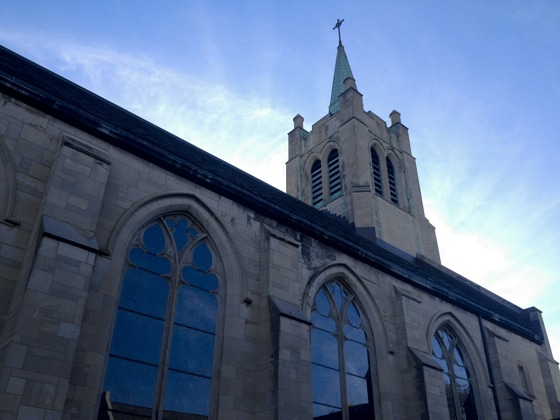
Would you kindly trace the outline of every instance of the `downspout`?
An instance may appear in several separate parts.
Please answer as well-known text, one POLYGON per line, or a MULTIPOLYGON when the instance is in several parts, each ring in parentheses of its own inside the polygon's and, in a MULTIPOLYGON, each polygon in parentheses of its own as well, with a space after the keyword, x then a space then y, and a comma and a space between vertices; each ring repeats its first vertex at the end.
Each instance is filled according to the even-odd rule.
POLYGON ((478 316, 479 326, 483 343, 483 347, 486 361, 488 367, 488 371, 493 398, 496 410, 497 418, 498 420, 502 420, 499 407, 496 387, 491 363, 490 362, 490 358, 487 341, 486 334, 483 324, 481 316, 478 316))

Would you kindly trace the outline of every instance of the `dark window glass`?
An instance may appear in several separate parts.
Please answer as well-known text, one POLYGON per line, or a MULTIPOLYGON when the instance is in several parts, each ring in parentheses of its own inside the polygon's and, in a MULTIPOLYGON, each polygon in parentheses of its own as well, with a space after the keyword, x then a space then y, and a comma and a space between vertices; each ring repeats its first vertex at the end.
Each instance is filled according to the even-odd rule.
POLYGON ((110 395, 111 402, 118 407, 128 407, 132 408, 131 412, 135 413, 134 407, 151 407, 153 402, 155 387, 157 381, 158 367, 115 357, 109 357, 105 382, 111 384, 110 395))
POLYGON ((210 404, 211 384, 210 379, 175 371, 170 368, 164 403, 164 419, 182 419, 201 418, 196 416, 201 416, 206 419, 208 415, 208 408, 210 404), (187 413, 194 416, 186 417, 183 413, 187 413))
POLYGON ((329 192, 331 199, 339 195, 340 195, 342 187, 341 179, 341 175, 339 167, 339 155, 337 149, 331 151, 328 157, 327 164, 328 162, 328 176, 329 192))
POLYGON ((169 286, 167 281, 161 276, 139 269, 130 268, 125 274, 120 298, 119 307, 161 319, 165 318, 169 286))
POLYGON ((140 268, 152 273, 161 275, 169 273, 171 269, 171 262, 166 258, 161 256, 157 256, 149 253, 139 248, 135 248, 130 251, 129 256, 130 262, 140 268))
POLYGON ((217 303, 213 294, 207 291, 193 287, 181 287, 179 290, 177 307, 176 312, 176 323, 209 332, 214 332, 216 321, 215 315, 217 308, 217 303))
POLYGON ((111 350, 111 355, 125 358, 136 361, 158 365, 160 356, 160 349, 163 331, 163 321, 161 320, 128 311, 123 309, 119 309, 116 320, 112 345, 111 350))
POLYGON ((454 333, 448 328, 445 327, 438 330, 432 340, 432 357, 443 370, 443 379, 446 392, 449 414, 451 420, 459 419, 463 420, 478 419, 477 415, 473 393, 473 389, 469 372, 458 340, 454 333))
POLYGON ((393 203, 398 205, 399 201, 398 200, 397 183, 395 170, 393 164, 389 158, 386 159, 387 170, 389 185, 390 196, 391 200, 393 203))
POLYGON ((312 165, 311 174, 311 184, 312 206, 320 206, 323 202, 322 177, 322 173, 321 164, 320 160, 316 160, 312 165))
POLYGON ((129 267, 125 270, 104 385, 104 395, 99 412, 112 412, 116 418, 144 418, 148 417, 163 418, 208 418, 210 406, 213 359, 215 343, 217 305, 216 294, 219 284, 218 279, 212 271, 214 259, 205 237, 187 218, 180 216, 171 216, 155 221, 137 233, 128 253, 129 267))
POLYGON ((374 148, 371 148, 371 155, 372 167, 374 186, 375 193, 379 195, 383 195, 382 179, 381 174, 381 169, 380 160, 378 155, 374 148))
POLYGON ((347 420, 373 418, 373 394, 371 384, 370 358, 363 319, 351 293, 341 284, 335 281, 323 286, 316 295, 311 318, 312 324, 311 334, 313 397, 313 418, 317 420, 327 420, 336 419, 347 420))

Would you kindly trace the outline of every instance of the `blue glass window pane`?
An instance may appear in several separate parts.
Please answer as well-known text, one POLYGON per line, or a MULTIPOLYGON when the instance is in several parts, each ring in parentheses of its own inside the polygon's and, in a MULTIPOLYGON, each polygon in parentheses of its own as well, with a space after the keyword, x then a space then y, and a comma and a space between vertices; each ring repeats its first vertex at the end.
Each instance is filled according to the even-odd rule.
POLYGON ((454 352, 455 363, 461 366, 464 366, 464 363, 461 351, 460 350, 458 347, 455 347, 454 352))
POLYGON ((347 373, 350 373, 364 378, 369 370, 369 361, 368 350, 364 345, 349 341, 344 342, 344 348, 345 364, 347 373))
POLYGON ((179 219, 177 223, 176 229, 174 231, 174 237, 176 244, 178 252, 181 252, 184 247, 189 241, 187 220, 183 219, 179 219))
POLYGON ((124 310, 119 309, 117 315, 111 348, 111 354, 120 356, 135 360, 158 365, 160 360, 160 351, 163 329, 163 321, 124 310))
POLYGON ((311 331, 311 336, 312 358, 313 362, 322 365, 330 367, 334 369, 339 369, 338 348, 337 338, 330 333, 314 328, 311 331))
POLYGON ((441 358, 443 357, 443 351, 436 336, 434 336, 432 340, 432 353, 434 357, 441 358))
POLYGON ((453 366, 454 372, 457 378, 462 378, 466 380, 468 379, 467 373, 465 368, 456 364, 453 366))
POLYGON ((144 313, 162 319, 165 317, 168 295, 168 282, 160 276, 138 269, 130 269, 125 273, 119 305, 121 307, 144 313))
POLYGON ((366 341, 366 337, 365 330, 362 328, 355 328, 351 326, 347 323, 344 327, 344 331, 345 335, 348 339, 356 341, 361 343, 365 343, 366 341))
POLYGON ((168 376, 164 402, 164 410, 167 411, 192 414, 194 415, 207 416, 209 412, 211 389, 211 379, 204 378, 170 370, 168 376))
POLYGON ((206 273, 198 271, 191 267, 185 267, 182 272, 183 280, 189 284, 196 286, 209 291, 218 289, 218 279, 214 274, 206 273))
POLYGON ((347 312, 347 318, 350 323, 353 327, 358 328, 361 326, 361 318, 357 309, 354 303, 352 302, 348 305, 347 312))
POLYGON ((334 300, 336 307, 340 310, 342 306, 346 294, 338 283, 332 283, 328 286, 330 290, 334 300))
POLYGON ((206 243, 200 243, 196 248, 193 253, 193 257, 194 263, 197 268, 202 271, 206 271, 211 267, 212 263, 212 256, 210 251, 206 243))
POLYGON ((182 325, 189 326, 210 332, 214 332, 216 323, 217 303, 216 297, 210 293, 193 287, 183 286, 179 288, 175 322, 182 325))
POLYGON ((437 358, 433 357, 434 361, 442 368, 445 373, 449 372, 449 368, 446 360, 444 359, 437 358))
POLYGON ((330 313, 330 303, 328 298, 323 288, 317 294, 315 299, 315 303, 316 309, 318 313, 324 316, 328 316, 330 313))
POLYGON ((156 255, 162 252, 165 248, 166 241, 165 236, 159 224, 154 224, 146 229, 143 236, 143 242, 146 249, 151 253, 156 255))
POLYGON ((448 334, 448 332, 442 329, 441 329, 437 332, 439 333, 444 345, 447 350, 450 350, 452 341, 452 337, 448 334))
POLYGON ((171 353, 170 356, 170 368, 203 376, 211 377, 214 348, 214 335, 184 327, 175 324, 173 333, 171 353))
POLYGON ((340 408, 331 407, 331 406, 314 403, 313 406, 313 419, 320 420, 326 419, 331 420, 342 420, 342 412, 340 408))
POLYGON ((363 378, 358 377, 351 375, 346 375, 347 396, 348 402, 349 407, 363 405, 369 403, 369 400, 367 384, 367 380, 363 378))
POLYGON ((313 322, 314 327, 331 332, 332 333, 336 331, 336 323, 333 318, 320 315, 318 312, 312 312, 311 318, 312 324, 313 322))
POLYGON ((110 391, 110 401, 142 407, 151 407, 153 399, 157 374, 157 367, 134 362, 113 357, 110 357, 108 363, 104 389, 110 391))
POLYGON ((156 256, 145 252, 139 248, 132 248, 129 254, 130 261, 135 265, 139 267, 154 273, 161 274, 168 274, 171 270, 171 263, 166 257, 162 256, 156 256))
POLYGON ((341 406, 341 397, 340 378, 339 371, 320 366, 313 364, 312 367, 312 376, 313 398, 314 403, 317 403, 333 407, 340 408, 341 406))

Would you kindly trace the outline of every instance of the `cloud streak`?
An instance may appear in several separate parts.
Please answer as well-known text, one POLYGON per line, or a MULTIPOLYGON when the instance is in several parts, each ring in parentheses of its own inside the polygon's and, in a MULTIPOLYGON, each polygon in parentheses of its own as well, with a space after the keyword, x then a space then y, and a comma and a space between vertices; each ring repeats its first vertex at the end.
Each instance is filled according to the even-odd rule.
POLYGON ((64 74, 75 82, 134 113, 278 188, 284 190, 285 186, 284 164, 287 156, 287 137, 292 117, 286 110, 275 108, 266 97, 254 96, 242 96, 224 85, 196 79, 188 74, 160 66, 151 59, 120 53, 111 49, 79 46, 68 43, 44 44, 42 50, 30 45, 31 38, 24 38, 19 41, 33 56, 49 57, 49 63, 43 64, 56 72, 64 74))

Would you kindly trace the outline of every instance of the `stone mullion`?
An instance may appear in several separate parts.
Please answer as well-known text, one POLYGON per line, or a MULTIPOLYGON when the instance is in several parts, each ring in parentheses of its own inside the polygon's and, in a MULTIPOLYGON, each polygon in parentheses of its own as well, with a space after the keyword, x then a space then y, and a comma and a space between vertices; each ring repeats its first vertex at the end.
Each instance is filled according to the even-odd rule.
POLYGON ((167 236, 168 244, 164 251, 173 253, 169 258, 174 261, 171 272, 169 276, 163 276, 169 284, 166 317, 164 321, 164 328, 160 352, 160 359, 154 401, 154 408, 152 411, 152 419, 156 419, 163 418, 164 405, 167 377, 169 366, 171 347, 173 336, 173 325, 175 317, 178 289, 180 282, 179 256, 173 236, 163 218, 159 220, 167 236))

